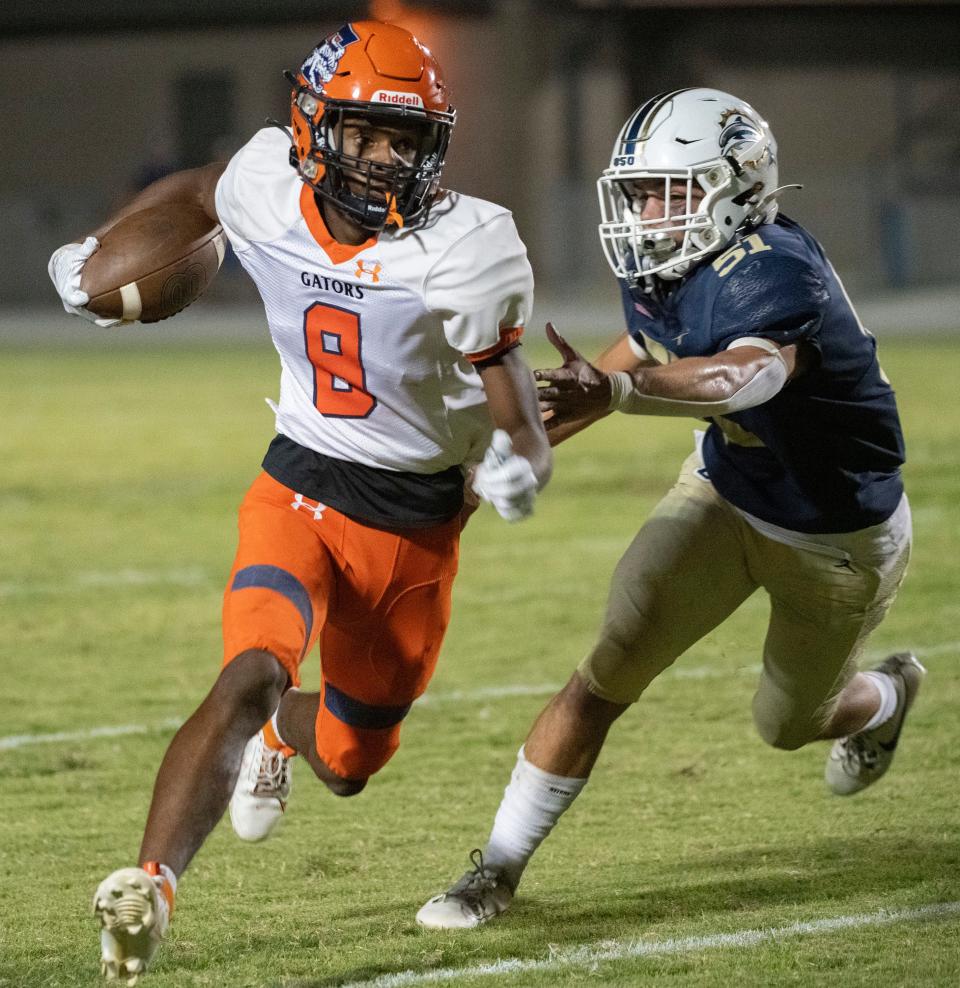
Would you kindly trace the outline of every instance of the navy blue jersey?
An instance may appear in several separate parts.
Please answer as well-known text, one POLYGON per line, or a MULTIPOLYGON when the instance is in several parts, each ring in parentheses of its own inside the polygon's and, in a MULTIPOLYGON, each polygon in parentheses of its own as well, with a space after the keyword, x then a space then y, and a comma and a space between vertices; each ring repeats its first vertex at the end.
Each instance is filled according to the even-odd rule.
POLYGON ((818 360, 765 404, 712 419, 703 447, 704 464, 718 492, 733 505, 765 521, 799 532, 828 533, 855 531, 882 522, 892 514, 903 494, 900 468, 904 460, 904 445, 893 391, 878 364, 875 339, 861 325, 821 246, 798 224, 784 217, 735 239, 725 252, 701 265, 658 299, 621 284, 629 334, 658 360, 715 355, 740 337, 762 337, 783 345, 802 341, 812 347, 818 360))

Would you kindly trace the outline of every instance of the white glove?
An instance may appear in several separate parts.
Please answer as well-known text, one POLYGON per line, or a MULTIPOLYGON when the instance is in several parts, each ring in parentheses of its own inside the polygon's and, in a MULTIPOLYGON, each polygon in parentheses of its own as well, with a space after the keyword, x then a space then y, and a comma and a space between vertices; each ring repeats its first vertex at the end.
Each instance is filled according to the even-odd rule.
POLYGON ((538 487, 537 479, 528 459, 513 453, 512 441, 507 431, 496 429, 493 434, 491 442, 482 461, 475 470, 472 485, 478 495, 492 504, 502 518, 511 522, 518 521, 532 514, 538 487))
POLYGON ((120 323, 120 319, 101 318, 84 307, 89 301, 89 295, 80 288, 81 274, 83 267, 87 260, 100 246, 99 241, 90 235, 82 244, 71 243, 58 248, 52 255, 48 264, 48 273, 56 288, 65 309, 68 313, 79 316, 104 328, 112 327, 120 323))

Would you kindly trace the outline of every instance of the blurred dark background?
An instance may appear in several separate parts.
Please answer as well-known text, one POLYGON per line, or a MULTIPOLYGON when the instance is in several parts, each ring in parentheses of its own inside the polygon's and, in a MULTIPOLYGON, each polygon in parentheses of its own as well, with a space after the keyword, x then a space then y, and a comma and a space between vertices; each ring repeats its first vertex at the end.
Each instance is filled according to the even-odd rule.
MULTIPOLYGON (((711 0, 371 0, 367 2, 219 0, 79 0, 75 2, 4 1, 0 6, 0 131, 4 136, 0 191, 5 237, 0 279, 0 307, 54 304, 45 269, 50 250, 90 228, 142 185, 168 170, 228 157, 270 116, 287 119, 288 89, 280 70, 297 66, 314 43, 345 20, 377 17, 407 26, 434 50, 443 66, 459 113, 444 184, 510 206, 531 254, 540 293, 560 301, 610 299, 612 285, 598 243, 595 183, 621 124, 638 101, 663 90, 701 84, 727 90, 751 102, 768 119, 780 144, 781 181, 803 183, 804 191, 786 195, 783 210, 808 225, 824 244, 856 301, 922 292, 958 297, 960 206, 956 177, 960 153, 960 4, 902 0, 880 3, 711 0)), ((228 269, 217 281, 211 303, 247 301, 254 292, 238 271, 228 269)))

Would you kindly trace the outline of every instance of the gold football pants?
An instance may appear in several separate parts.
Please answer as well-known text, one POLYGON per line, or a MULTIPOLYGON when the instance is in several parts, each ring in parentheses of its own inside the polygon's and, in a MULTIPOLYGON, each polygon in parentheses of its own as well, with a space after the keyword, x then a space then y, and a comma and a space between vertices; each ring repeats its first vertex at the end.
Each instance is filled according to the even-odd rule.
POLYGON ((578 668, 592 693, 616 703, 633 703, 660 672, 723 621, 752 593, 762 587, 770 598, 770 618, 763 650, 763 669, 753 703, 754 720, 764 741, 779 748, 796 748, 817 737, 828 720, 839 693, 854 675, 865 641, 887 611, 904 576, 910 552, 910 515, 906 497, 888 521, 858 532, 826 536, 792 534, 790 545, 760 532, 716 492, 711 482, 696 470, 702 465, 696 452, 688 458, 675 485, 661 501, 620 560, 613 574, 605 616, 597 644, 578 668))

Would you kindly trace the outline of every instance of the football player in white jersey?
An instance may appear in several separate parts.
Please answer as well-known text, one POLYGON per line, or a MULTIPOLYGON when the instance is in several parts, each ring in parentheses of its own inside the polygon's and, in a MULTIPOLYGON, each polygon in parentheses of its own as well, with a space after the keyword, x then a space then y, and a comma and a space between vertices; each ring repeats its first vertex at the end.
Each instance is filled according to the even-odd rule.
POLYGON ((224 666, 209 695, 172 740, 159 772, 137 867, 120 869, 99 885, 93 904, 102 926, 102 971, 109 977, 135 977, 145 970, 169 922, 178 878, 229 805, 234 829, 243 840, 263 840, 279 820, 290 791, 290 758, 298 752, 334 794, 357 794, 398 748, 401 721, 430 679, 448 621, 466 483, 510 522, 527 516, 551 471, 551 452, 541 423, 533 378, 516 348, 532 303, 532 273, 511 216, 504 208, 439 188, 438 182, 455 116, 435 57, 406 30, 373 21, 346 24, 314 49, 292 80, 291 127, 260 130, 229 162, 170 175, 149 187, 81 244, 66 245, 51 257, 50 272, 67 310, 94 320, 79 285, 82 266, 113 222, 141 208, 184 201, 200 204, 219 223, 261 294, 282 371, 275 437, 239 512, 239 547, 223 601, 224 666), (322 691, 299 692, 300 664, 315 642, 322 647, 322 691))

